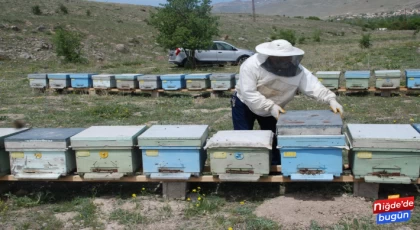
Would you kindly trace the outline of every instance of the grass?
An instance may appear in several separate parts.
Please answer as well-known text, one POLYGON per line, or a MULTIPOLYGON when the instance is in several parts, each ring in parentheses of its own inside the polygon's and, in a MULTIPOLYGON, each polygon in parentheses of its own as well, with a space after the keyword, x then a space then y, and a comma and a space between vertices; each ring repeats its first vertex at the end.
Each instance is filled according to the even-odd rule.
POLYGON ((109 219, 115 221, 116 221, 121 224, 131 226, 135 226, 139 224, 146 224, 150 221, 147 219, 148 218, 143 216, 139 213, 134 212, 120 209, 115 209, 110 215, 109 219))

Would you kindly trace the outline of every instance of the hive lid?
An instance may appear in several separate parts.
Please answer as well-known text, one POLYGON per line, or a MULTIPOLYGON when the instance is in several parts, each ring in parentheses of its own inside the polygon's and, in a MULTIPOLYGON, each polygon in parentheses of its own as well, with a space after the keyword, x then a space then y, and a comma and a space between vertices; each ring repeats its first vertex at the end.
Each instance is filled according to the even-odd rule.
POLYGON ((36 148, 43 149, 64 149, 68 147, 70 143, 70 137, 71 137, 84 130, 84 128, 34 128, 27 131, 5 138, 5 145, 6 149, 32 149, 36 148))
POLYGON ((344 76, 346 77, 344 78, 369 78, 370 76, 370 71, 346 71, 344 76))
POLYGON ((407 124, 348 124, 347 127, 348 132, 351 143, 354 148, 379 148, 383 149, 386 148, 409 149, 420 150, 420 135, 411 125, 407 124))
POLYGON ((44 74, 28 74, 28 79, 45 79, 47 78, 47 74, 43 73, 44 74))
POLYGON ((138 126, 93 126, 76 135, 71 138, 71 147, 76 149, 81 148, 85 148, 98 147, 102 148, 107 147, 111 148, 116 147, 128 147, 130 148, 137 145, 137 137, 148 128, 144 125, 138 126))
POLYGON ((401 75, 401 71, 399 70, 376 70, 375 72, 375 76, 378 77, 392 77, 399 78, 401 75))
POLYGON ((138 137, 138 142, 140 147, 145 146, 190 146, 201 147, 204 143, 208 135, 208 125, 154 125, 138 137))
POLYGON ((419 77, 420 75, 420 69, 407 69, 406 71, 405 69, 406 76, 409 77, 419 77))
POLYGON ((312 110, 310 111, 288 111, 284 114, 281 114, 277 122, 277 135, 338 135, 342 133, 342 128, 343 124, 339 113, 335 114, 329 110, 312 110))
POLYGON ((204 149, 211 148, 222 148, 235 147, 258 148, 263 148, 272 149, 273 132, 268 130, 230 130, 228 131, 219 131, 212 137, 208 141, 204 149))
POLYGON ((96 73, 71 73, 70 76, 70 78, 81 79, 90 78, 93 76, 91 75, 96 75, 96 73))
POLYGON ((137 78, 138 77, 143 75, 141 74, 117 74, 119 75, 115 75, 115 78, 118 80, 136 80, 137 78))
POLYGON ((202 73, 198 74, 189 74, 185 76, 185 79, 207 79, 209 78, 211 74, 209 73, 202 73))
POLYGON ((413 124, 413 126, 420 134, 420 124, 413 124))
POLYGON ((185 78, 185 74, 164 74, 166 75, 161 75, 160 78, 163 79, 171 80, 172 79, 180 79, 185 78))
POLYGON ((28 130, 28 128, 14 129, 16 128, 0 128, 0 148, 4 148, 4 140, 5 138, 22 132, 28 130))
POLYGON ((317 76, 319 78, 330 79, 328 78, 335 79, 336 79, 340 77, 341 72, 339 71, 320 71, 316 72, 315 76, 317 76))
POLYGON ((48 78, 51 79, 65 79, 70 77, 70 74, 68 73, 51 73, 53 74, 48 74, 48 78))
POLYGON ((144 75, 142 76, 138 76, 137 79, 140 80, 154 80, 154 81, 159 79, 160 77, 160 75, 144 75))
POLYGON ((111 79, 115 78, 115 75, 105 74, 101 74, 99 75, 92 75, 92 79, 111 79))
POLYGON ((234 73, 213 73, 210 77, 211 80, 229 80, 234 79, 235 75, 234 73))

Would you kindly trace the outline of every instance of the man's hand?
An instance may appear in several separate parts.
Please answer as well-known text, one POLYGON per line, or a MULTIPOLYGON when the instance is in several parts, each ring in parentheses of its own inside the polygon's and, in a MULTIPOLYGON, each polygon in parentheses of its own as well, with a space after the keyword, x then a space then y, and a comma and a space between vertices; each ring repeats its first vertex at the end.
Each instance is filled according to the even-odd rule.
POLYGON ((330 101, 330 106, 333 112, 335 113, 339 112, 342 117, 344 112, 344 111, 342 106, 334 99, 330 101))
POLYGON ((285 113, 286 111, 279 106, 275 104, 276 105, 273 105, 270 111, 272 116, 277 119, 279 118, 280 113, 285 113))

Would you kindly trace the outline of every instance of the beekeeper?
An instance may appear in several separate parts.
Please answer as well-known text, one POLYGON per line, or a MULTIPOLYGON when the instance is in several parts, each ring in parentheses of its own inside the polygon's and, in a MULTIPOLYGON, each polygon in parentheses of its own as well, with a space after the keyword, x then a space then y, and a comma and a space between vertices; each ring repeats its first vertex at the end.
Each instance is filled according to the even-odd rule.
MULTIPOLYGON (((235 130, 252 130, 256 119, 259 123, 261 130, 271 130, 276 134, 276 126, 277 120, 281 113, 285 113, 284 107, 291 101, 298 90, 303 93, 322 102, 329 104, 333 112, 343 114, 343 108, 336 100, 336 95, 326 87, 324 87, 312 73, 300 64, 304 55, 304 51, 291 45, 287 40, 275 40, 273 41, 260 44, 256 48, 257 53, 250 57, 241 65, 239 75, 239 81, 236 85, 236 91, 232 96, 231 103, 233 124, 235 130)), ((280 156, 273 155, 273 162, 280 156)), ((276 138, 274 138, 273 149, 276 144, 276 138)))

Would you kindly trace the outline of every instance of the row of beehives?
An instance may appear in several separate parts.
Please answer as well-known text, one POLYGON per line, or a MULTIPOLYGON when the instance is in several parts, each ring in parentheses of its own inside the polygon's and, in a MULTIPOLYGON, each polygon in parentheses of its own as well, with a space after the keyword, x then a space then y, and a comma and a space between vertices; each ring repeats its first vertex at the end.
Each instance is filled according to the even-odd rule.
POLYGON ((343 124, 340 116, 329 111, 290 111, 279 117, 276 136, 270 131, 255 130, 249 131, 219 131, 210 138, 208 125, 155 125, 149 128, 145 126, 93 126, 89 128, 37 128, 16 130, 12 129, 0 129, 0 173, 5 174, 11 173, 16 179, 57 179, 61 176, 77 173, 86 180, 117 180, 124 176, 140 172, 153 179, 170 180, 186 180, 193 176, 201 175, 208 156, 212 175, 218 175, 221 181, 256 181, 260 178, 269 174, 273 155, 278 150, 280 154, 283 176, 290 177, 292 181, 330 181, 343 174, 343 152, 349 150, 350 165, 355 178, 364 178, 365 182, 378 183, 410 183, 419 177, 420 165, 420 125, 398 124, 347 124, 347 131, 343 133, 343 124), (273 141, 278 143, 273 148, 273 141))
MULTIPOLYGON (((401 70, 375 70, 373 76, 375 80, 375 88, 380 89, 396 89, 400 87, 401 74, 401 70)), ((345 88, 350 89, 356 89, 367 90, 369 87, 369 82, 371 75, 371 71, 347 71, 344 73, 345 83, 345 88)), ((325 86, 331 89, 338 89, 340 84, 340 71, 319 71, 315 73, 315 74, 322 83, 325 86)), ((404 71, 406 79, 406 87, 410 89, 420 89, 420 69, 408 69, 404 71)))
POLYGON ((53 88, 58 89, 71 88, 86 88, 109 89, 115 88, 122 89, 130 89, 153 90, 157 89, 174 90, 184 89, 197 90, 209 89, 210 88, 214 90, 228 90, 234 87, 238 76, 233 73, 216 73, 212 74, 208 73, 196 74, 176 74, 154 75, 132 74, 119 74, 115 75, 105 74, 81 73, 53 73, 51 74, 29 74, 28 77, 31 88, 53 88))
MULTIPOLYGON (((184 89, 195 90, 211 89, 216 90, 228 90, 234 88, 239 78, 239 74, 227 73, 218 73, 186 74, 145 75, 139 74, 122 74, 116 75, 84 73, 71 74, 65 73, 55 73, 51 74, 29 74, 30 86, 34 88, 49 88, 62 89, 71 87, 74 88, 89 88, 108 89, 112 88, 125 89, 132 89, 153 90, 157 89, 174 90, 184 89)), ((378 70, 373 72, 376 82, 375 87, 379 89, 396 89, 400 87, 401 74, 401 70, 378 70)), ((369 89, 370 71, 346 71, 344 75, 346 82, 346 88, 351 89, 369 89)), ((315 74, 323 85, 331 89, 338 89, 340 84, 339 80, 341 71, 318 71, 315 74)), ((406 84, 407 88, 414 89, 420 89, 420 69, 415 70, 405 70, 406 84)))

